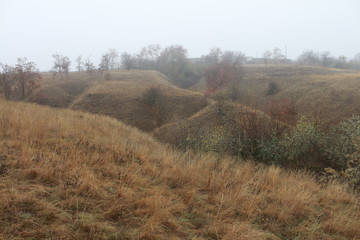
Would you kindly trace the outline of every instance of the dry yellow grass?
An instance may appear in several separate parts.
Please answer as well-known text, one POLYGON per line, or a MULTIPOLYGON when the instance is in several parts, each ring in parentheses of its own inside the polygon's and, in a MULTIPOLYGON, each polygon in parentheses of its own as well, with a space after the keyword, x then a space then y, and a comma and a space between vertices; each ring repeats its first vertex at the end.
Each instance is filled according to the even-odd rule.
POLYGON ((237 162, 230 158, 179 152, 159 143, 151 137, 112 118, 67 110, 52 109, 30 104, 0 101, 0 239, 245 239, 360 239, 360 204, 358 196, 347 192, 342 185, 335 183, 323 188, 317 184, 313 177, 304 172, 290 172, 273 166, 267 167, 250 162, 237 162))

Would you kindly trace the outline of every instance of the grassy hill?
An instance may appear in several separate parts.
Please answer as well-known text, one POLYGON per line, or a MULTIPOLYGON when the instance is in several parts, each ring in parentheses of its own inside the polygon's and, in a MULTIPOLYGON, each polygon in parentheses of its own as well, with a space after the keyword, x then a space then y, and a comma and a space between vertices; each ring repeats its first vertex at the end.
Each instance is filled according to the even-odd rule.
POLYGON ((51 73, 41 73, 42 78, 39 84, 39 88, 35 90, 34 94, 28 99, 32 102, 35 102, 44 105, 55 107, 65 108, 69 107, 72 102, 79 96, 84 93, 87 89, 96 84, 96 82, 94 78, 88 76, 87 74, 83 73, 71 72, 73 73, 69 73, 69 80, 61 80, 53 77, 51 73))
POLYGON ((170 83, 164 75, 154 71, 150 71, 132 70, 133 71, 117 71, 111 72, 111 79, 107 81, 101 80, 102 76, 97 75, 91 79, 86 73, 70 73, 69 80, 59 81, 50 80, 48 76, 43 77, 46 79, 39 90, 33 95, 33 101, 46 105, 58 107, 67 107, 88 112, 110 116, 137 127, 142 130, 149 131, 176 118, 183 118, 188 117, 200 110, 207 105, 205 98, 200 94, 187 90, 181 89, 170 83), (154 89, 156 95, 150 96, 146 99, 145 95, 154 89))
POLYGON ((250 162, 241 162, 228 158, 208 154, 198 155, 188 152, 178 152, 158 142, 149 136, 112 118, 68 110, 54 109, 31 104, 0 101, 0 239, 245 239, 360 239, 360 204, 358 196, 346 191, 343 186, 335 182, 321 187, 310 174, 303 172, 291 172, 273 166, 267 167, 250 162))
POLYGON ((186 120, 173 122, 162 126, 154 131, 154 136, 160 140, 185 149, 189 148, 204 151, 212 151, 235 155, 249 155, 251 150, 255 147, 257 141, 264 138, 268 137, 275 132, 279 133, 286 129, 286 125, 278 121, 273 120, 267 115, 260 111, 255 110, 240 104, 236 104, 228 102, 213 102, 212 104, 197 113, 186 120))
MULTIPOLYGON (((287 100, 294 103, 300 115, 314 115, 319 118, 327 124, 331 124, 348 118, 355 114, 360 114, 360 73, 356 71, 317 67, 297 66, 290 65, 288 66, 282 66, 244 65, 244 76, 240 84, 239 102, 251 107, 265 111, 269 102, 287 100), (270 82, 277 84, 279 91, 272 95, 266 95, 270 82)), ((207 86, 203 80, 191 89, 203 92, 207 86)))

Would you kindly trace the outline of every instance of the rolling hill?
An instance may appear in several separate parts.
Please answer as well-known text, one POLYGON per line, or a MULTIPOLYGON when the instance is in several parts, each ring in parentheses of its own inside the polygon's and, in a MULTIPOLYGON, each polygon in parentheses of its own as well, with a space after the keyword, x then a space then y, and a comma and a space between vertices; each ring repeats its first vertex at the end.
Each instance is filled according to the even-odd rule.
POLYGON ((190 152, 178 152, 158 142, 150 136, 109 117, 62 109, 54 109, 33 104, 0 101, 0 239, 240 239, 360 239, 360 204, 358 196, 347 191, 343 185, 335 182, 325 186, 319 185, 311 175, 300 171, 289 171, 273 166, 264 166, 248 161, 236 161, 228 157, 221 157, 210 154, 201 155, 190 152))
POLYGON ((201 94, 179 88, 172 84, 163 74, 153 71, 131 70, 133 71, 115 71, 111 72, 111 79, 107 81, 101 80, 101 76, 96 76, 91 79, 84 73, 70 73, 69 80, 59 81, 51 81, 49 78, 33 96, 33 101, 46 105, 58 107, 67 107, 77 110, 110 116, 129 124, 135 126, 144 131, 149 131, 171 121, 175 118, 185 118, 192 115, 206 106, 208 101, 201 94), (146 94, 154 90, 156 95, 150 97, 149 101, 146 98, 146 94))
MULTIPOLYGON (((325 125, 333 124, 350 117, 355 114, 360 114, 360 73, 355 71, 327 68, 290 65, 286 66, 271 65, 266 67, 262 65, 244 65, 244 76, 240 83, 240 87, 239 102, 256 109, 265 110, 268 104, 274 101, 281 101, 285 100, 294 103, 300 115, 311 115, 321 119, 325 125), (276 93, 270 95, 266 94, 270 83, 276 83, 278 90, 276 93)), ((205 91, 206 85, 203 78, 197 85, 191 88, 200 92, 205 91)))

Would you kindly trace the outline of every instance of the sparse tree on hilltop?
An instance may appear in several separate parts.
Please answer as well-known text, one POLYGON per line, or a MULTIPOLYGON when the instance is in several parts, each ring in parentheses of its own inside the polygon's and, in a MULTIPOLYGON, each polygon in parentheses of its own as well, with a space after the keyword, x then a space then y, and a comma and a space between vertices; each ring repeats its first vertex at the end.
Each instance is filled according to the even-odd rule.
POLYGON ((221 62, 222 56, 223 55, 222 51, 219 47, 215 47, 211 49, 210 50, 209 54, 206 55, 202 57, 206 63, 211 64, 216 64, 221 62))
POLYGON ((3 93, 6 99, 10 99, 11 97, 13 87, 15 83, 13 74, 14 70, 14 68, 13 67, 6 64, 1 64, 0 62, 0 93, 3 93))
POLYGON ((185 70, 187 61, 186 62, 187 54, 187 50, 183 47, 179 45, 173 45, 164 49, 161 53, 158 59, 159 65, 159 70, 166 75, 173 81, 177 83, 182 79, 180 79, 185 70))
POLYGON ((114 70, 118 64, 119 53, 118 52, 116 49, 109 49, 108 53, 109 63, 109 68, 112 70, 114 70))
POLYGON ((36 69, 36 63, 27 61, 27 58, 18 58, 18 61, 14 69, 14 77, 16 81, 16 89, 19 94, 20 99, 23 100, 32 94, 36 86, 36 79, 40 79, 40 75, 38 73, 36 69))
POLYGON ((161 51, 161 46, 157 44, 152 44, 142 48, 137 56, 137 60, 138 68, 141 69, 150 69, 157 70, 158 68, 157 64, 161 51))
POLYGON ((99 69, 100 73, 102 73, 108 71, 109 71, 110 67, 110 59, 109 54, 106 54, 102 55, 100 64, 99 65, 99 69))
POLYGON ((130 70, 136 67, 136 57, 126 52, 124 52, 123 54, 122 52, 121 59, 121 66, 127 70, 130 70))
POLYGON ((53 70, 59 73, 62 80, 63 80, 63 73, 66 74, 67 80, 68 78, 68 74, 70 70, 70 66, 71 62, 68 57, 60 55, 61 54, 55 54, 51 57, 53 57, 53 64, 54 62, 53 70))
POLYGON ((319 59, 320 62, 323 67, 329 67, 334 64, 335 60, 334 58, 330 56, 330 52, 326 51, 326 52, 321 53, 319 59))
POLYGON ((76 59, 76 64, 77 62, 76 70, 77 68, 78 72, 81 72, 83 69, 82 65, 83 67, 83 62, 82 57, 80 54, 76 59))
POLYGON ((89 57, 85 59, 83 63, 83 64, 85 68, 86 73, 90 75, 91 77, 94 74, 95 70, 95 66, 91 60, 90 61, 90 57, 89 57))

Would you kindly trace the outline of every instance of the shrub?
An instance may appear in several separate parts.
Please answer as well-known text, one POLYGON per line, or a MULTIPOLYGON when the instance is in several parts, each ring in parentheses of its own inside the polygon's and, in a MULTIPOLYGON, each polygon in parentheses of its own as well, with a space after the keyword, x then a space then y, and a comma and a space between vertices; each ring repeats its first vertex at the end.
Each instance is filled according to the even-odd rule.
POLYGON ((275 94, 279 92, 280 90, 279 85, 275 82, 272 81, 268 83, 267 89, 265 93, 265 96, 270 96, 275 94))
POLYGON ((352 187, 359 188, 360 186, 360 116, 354 116, 349 119, 338 124, 328 135, 326 141, 326 153, 331 165, 334 168, 328 168, 327 171, 329 177, 347 181, 352 187))
POLYGON ((264 112, 274 119, 281 121, 288 124, 293 125, 296 123, 298 112, 294 103, 291 101, 287 99, 280 99, 276 100, 272 100, 267 103, 264 108, 264 112))
POLYGON ((314 123, 304 118, 301 118, 294 128, 279 137, 275 135, 268 141, 263 142, 258 153, 258 159, 267 163, 293 167, 303 167, 309 165, 313 162, 319 161, 322 154, 322 141, 323 137, 322 133, 318 131, 314 123))
POLYGON ((162 95, 161 91, 159 87, 152 87, 143 92, 142 97, 142 101, 146 104, 150 106, 154 106, 158 104, 162 96, 162 95))

